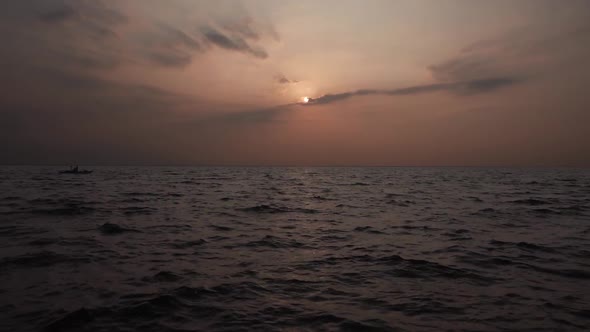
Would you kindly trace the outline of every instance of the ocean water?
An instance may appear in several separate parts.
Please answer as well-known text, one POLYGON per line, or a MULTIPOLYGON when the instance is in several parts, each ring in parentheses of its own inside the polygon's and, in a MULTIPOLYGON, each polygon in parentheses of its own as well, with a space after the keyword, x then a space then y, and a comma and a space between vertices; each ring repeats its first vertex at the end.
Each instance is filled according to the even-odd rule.
POLYGON ((0 331, 502 331, 590 331, 590 171, 565 169, 408 168, 220 168, 96 167, 90 175, 58 174, 59 167, 0 167, 0 331))

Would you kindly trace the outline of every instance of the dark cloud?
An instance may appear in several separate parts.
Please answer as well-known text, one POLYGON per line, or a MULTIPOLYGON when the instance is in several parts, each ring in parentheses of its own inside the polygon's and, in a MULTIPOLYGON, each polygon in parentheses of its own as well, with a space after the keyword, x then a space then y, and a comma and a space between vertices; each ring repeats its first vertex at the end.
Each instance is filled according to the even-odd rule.
POLYGON ((520 83, 525 80, 522 78, 512 78, 507 77, 503 78, 498 78, 484 79, 476 80, 460 84, 457 84, 449 90, 455 91, 460 94, 473 94, 484 93, 494 91, 501 88, 520 83))
POLYGON ((218 115, 210 117, 207 121, 208 122, 226 125, 233 125, 252 124, 264 122, 269 122, 275 120, 277 116, 284 112, 288 110, 285 106, 278 106, 274 107, 256 110, 243 111, 218 115))
POLYGON ((231 124, 234 125, 265 122, 275 121, 279 116, 293 110, 293 106, 297 106, 301 103, 289 103, 291 104, 286 104, 263 108, 261 109, 253 109, 230 113, 220 114, 222 115, 216 115, 209 117, 208 121, 219 123, 231 124))
POLYGON ((151 62, 162 66, 171 67, 184 67, 188 65, 192 62, 192 56, 189 54, 181 51, 175 50, 162 50, 158 51, 154 50, 149 52, 145 57, 151 62))
POLYGON ((250 17, 233 22, 229 22, 222 24, 223 30, 230 31, 235 34, 245 39, 258 40, 261 38, 261 33, 255 29, 257 28, 253 26, 253 21, 250 17))
POLYGON ((185 146, 184 151, 201 151, 204 157, 219 140, 217 129, 273 118, 277 112, 271 110, 231 115, 219 115, 228 110, 195 98, 170 92, 154 86, 120 82, 124 78, 110 71, 120 66, 132 65, 137 66, 155 65, 160 67, 179 68, 189 65, 197 54, 213 50, 213 45, 232 51, 262 58, 268 55, 254 44, 266 36, 254 21, 245 24, 232 24, 234 16, 230 15, 226 20, 227 26, 214 30, 227 38, 229 42, 218 38, 215 45, 194 27, 200 22, 179 22, 167 23, 148 16, 128 17, 117 7, 118 3, 98 0, 29 0, 25 1, 0 1, 0 28, 4 35, 11 36, 0 49, 0 61, 4 66, 0 81, 0 146, 0 163, 65 163, 75 160, 88 163, 115 160, 132 163, 149 160, 155 155, 162 159, 178 160, 179 146, 185 146))
MULTIPOLYGON (((123 83, 102 78, 88 74, 38 67, 10 71, 7 78, 12 80, 15 87, 25 87, 12 96, 20 96, 20 103, 27 104, 27 94, 42 96, 36 103, 47 108, 53 108, 54 103, 72 105, 79 105, 75 108, 88 109, 108 104, 113 108, 104 108, 110 112, 128 111, 124 108, 132 104, 138 109, 147 110, 163 106, 169 107, 191 102, 191 98, 156 87, 144 84, 123 83)), ((0 111, 6 111, 9 107, 4 103, 0 101, 0 111)), ((15 99, 1 93, 3 101, 15 99)), ((59 108, 51 111, 59 113, 59 108)))
POLYGON ((100 1, 91 1, 86 10, 87 14, 84 16, 107 24, 113 25, 128 23, 128 17, 124 14, 106 5, 100 1))
POLYGON ((96 40, 114 39, 118 37, 118 35, 113 28, 107 25, 98 24, 93 22, 85 22, 85 28, 88 32, 88 34, 96 40))
POLYGON ((0 27, 4 34, 11 35, 13 40, 5 41, 5 47, 0 48, 0 58, 7 64, 16 68, 38 66, 59 70, 103 71, 112 69, 125 62, 125 57, 116 30, 127 21, 127 16, 109 7, 108 3, 100 1, 46 0, 31 0, 27 1, 12 1, 0 2, 0 27))
POLYGON ((50 0, 42 4, 39 0, 35 0, 28 3, 30 7, 39 10, 38 18, 42 21, 48 23, 59 23, 69 21, 78 21, 82 24, 97 22, 107 25, 114 25, 126 23, 128 20, 127 16, 118 11, 111 8, 101 1, 62 0, 50 0))
POLYGON ((0 4, 0 10, 6 10, 21 21, 15 24, 14 28, 24 28, 18 25, 26 25, 28 29, 36 30, 37 34, 52 38, 62 38, 61 42, 67 42, 69 39, 71 43, 77 40, 91 40, 102 42, 106 39, 118 37, 115 28, 128 22, 128 17, 122 13, 110 7, 101 1, 46 0, 48 1, 32 0, 16 6, 0 4), (38 22, 30 22, 32 17, 38 22), (38 26, 39 21, 44 26, 38 26))
POLYGON ((75 9, 68 5, 64 5, 63 7, 39 14, 39 19, 44 22, 51 23, 57 23, 73 19, 73 18, 77 17, 78 13, 75 9))
POLYGON ((280 84, 286 84, 297 83, 300 81, 292 80, 288 79, 285 75, 281 74, 277 74, 275 77, 275 81, 280 84))
POLYGON ((160 140, 165 139, 173 146, 176 141, 175 121, 180 121, 184 108, 196 111, 209 108, 193 98, 148 85, 117 82, 84 74, 41 68, 29 68, 5 73, 1 81, 10 80, 12 88, 9 92, 5 89, 0 90, 0 148, 3 152, 0 156, 0 163, 67 163, 73 160, 83 163, 102 162, 110 160, 133 162, 148 160, 146 156, 156 153, 163 156, 171 154, 160 140))
POLYGON ((500 88, 520 83, 521 79, 505 77, 507 78, 491 78, 464 82, 442 83, 415 86, 404 88, 387 90, 369 89, 358 90, 349 92, 334 94, 327 94, 317 98, 312 98, 305 105, 326 104, 335 102, 356 96, 377 95, 396 96, 422 94, 436 92, 451 92, 456 94, 465 95, 490 92, 500 88))
POLYGON ((260 17, 256 20, 248 14, 245 8, 239 5, 239 3, 233 3, 230 9, 231 15, 224 17, 215 19, 202 26, 199 30, 202 39, 205 43, 227 50, 243 53, 263 60, 269 56, 265 49, 260 46, 255 44, 259 42, 264 38, 269 37, 278 41, 278 35, 272 24, 260 17))
POLYGON ((317 98, 312 98, 306 103, 295 103, 282 105, 256 110, 245 111, 234 113, 225 114, 213 118, 219 121, 229 123, 246 123, 267 122, 276 119, 278 115, 282 114, 292 109, 293 106, 306 106, 328 104, 358 96, 382 95, 383 96, 398 96, 413 95, 440 92, 448 92, 460 95, 470 95, 489 92, 519 83, 521 80, 514 78, 490 78, 465 82, 441 83, 424 85, 395 89, 385 90, 375 89, 364 89, 348 92, 333 94, 327 94, 317 98))
MULTIPOLYGON (((153 65, 171 68, 183 68, 191 64, 196 55, 211 50, 213 46, 263 59, 268 57, 267 51, 254 44, 269 35, 267 25, 256 21, 241 10, 223 16, 223 23, 220 18, 209 21, 210 27, 205 31, 195 29, 195 22, 172 22, 160 21, 148 16, 128 17, 116 3, 99 0, 29 0, 0 2, 0 25, 5 33, 14 37, 16 47, 6 45, 0 52, 3 59, 12 58, 21 65, 28 62, 65 70, 74 69, 98 71, 112 70, 118 66, 128 64, 153 65), (124 29, 125 24, 133 24, 132 28, 124 29), (44 55, 42 59, 38 57, 39 53, 44 55)), ((171 6, 179 5, 171 2, 171 6)))
POLYGON ((173 47, 180 46, 184 46, 190 49, 196 50, 200 50, 201 46, 197 40, 186 33, 180 29, 171 26, 166 24, 160 24, 159 26, 163 34, 163 39, 167 45, 173 47))
POLYGON ((483 79, 487 77, 502 76, 535 77, 551 71, 559 72, 568 67, 585 60, 590 54, 590 20, 579 21, 573 20, 567 23, 559 21, 544 26, 534 25, 524 27, 503 35, 490 39, 479 40, 464 48, 454 57, 433 65, 428 68, 437 81, 445 82, 475 80, 483 79))
POLYGON ((245 53, 253 56, 259 58, 264 59, 268 57, 266 51, 260 48, 252 47, 245 39, 240 36, 236 35, 226 35, 221 31, 211 27, 205 27, 201 29, 201 30, 205 39, 210 43, 224 49, 245 53))
POLYGON ((215 28, 211 26, 207 26, 202 28, 196 33, 192 35, 180 29, 167 24, 157 24, 154 31, 150 32, 144 39, 143 48, 142 52, 148 61, 159 65, 171 67, 184 67, 192 62, 192 58, 195 52, 203 52, 207 50, 209 46, 216 46, 223 49, 247 54, 257 58, 264 59, 268 57, 267 52, 263 49, 250 44, 246 39, 257 40, 260 38, 260 34, 247 24, 238 24, 232 25, 228 24, 222 28, 215 28))
MULTIPOLYGON (((462 82, 429 84, 396 89, 364 89, 348 92, 333 94, 327 94, 317 98, 312 98, 306 103, 295 103, 282 105, 261 109, 237 112, 224 114, 210 118, 209 120, 219 123, 234 124, 240 124, 257 123, 275 121, 280 115, 292 110, 294 106, 307 106, 328 104, 337 102, 357 96, 369 96, 373 95, 390 96, 398 96, 413 95, 440 92, 448 92, 464 96, 494 91, 501 88, 510 86, 521 82, 521 79, 504 77, 506 78, 492 78, 462 82)), ((279 83, 285 77, 278 75, 276 78, 279 83)))
POLYGON ((85 71, 105 71, 114 69, 122 64, 125 60, 116 52, 109 52, 106 50, 103 52, 88 50, 81 50, 73 49, 68 53, 53 52, 53 54, 57 59, 49 66, 54 67, 71 68, 76 69, 81 69, 85 71))
POLYGON ((430 66, 429 68, 434 78, 441 81, 451 81, 457 79, 479 77, 489 74, 493 59, 468 56, 464 56, 459 58, 450 60, 439 64, 430 66))
POLYGON ((154 64, 166 67, 184 67, 188 65, 192 62, 193 53, 203 51, 202 45, 198 42, 194 36, 191 36, 182 30, 166 24, 156 24, 150 32, 146 34, 140 46, 140 52, 147 61, 154 64))

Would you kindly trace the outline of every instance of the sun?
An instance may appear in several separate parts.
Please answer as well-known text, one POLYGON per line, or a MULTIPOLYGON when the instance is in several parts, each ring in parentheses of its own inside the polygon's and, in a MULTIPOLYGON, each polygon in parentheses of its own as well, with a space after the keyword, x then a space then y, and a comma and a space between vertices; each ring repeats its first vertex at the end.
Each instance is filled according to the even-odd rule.
POLYGON ((301 98, 301 99, 303 103, 308 103, 310 100, 310 98, 306 96, 304 97, 301 98))

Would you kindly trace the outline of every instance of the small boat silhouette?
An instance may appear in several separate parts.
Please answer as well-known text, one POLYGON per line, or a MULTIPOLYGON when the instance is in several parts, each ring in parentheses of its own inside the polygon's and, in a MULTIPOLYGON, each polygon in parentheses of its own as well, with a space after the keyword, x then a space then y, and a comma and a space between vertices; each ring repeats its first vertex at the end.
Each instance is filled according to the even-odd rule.
POLYGON ((62 174, 89 174, 93 172, 94 171, 90 170, 79 169, 78 165, 74 167, 70 167, 70 169, 68 170, 63 170, 58 173, 62 174))

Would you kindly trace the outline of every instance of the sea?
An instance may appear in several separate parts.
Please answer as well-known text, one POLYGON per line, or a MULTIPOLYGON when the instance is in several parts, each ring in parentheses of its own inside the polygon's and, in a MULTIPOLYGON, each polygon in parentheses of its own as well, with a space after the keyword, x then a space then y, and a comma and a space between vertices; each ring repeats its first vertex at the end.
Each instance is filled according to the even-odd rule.
POLYGON ((92 174, 60 174, 61 167, 0 167, 0 331, 445 331, 590 331, 590 170, 580 169, 365 167, 90 167, 92 174))

